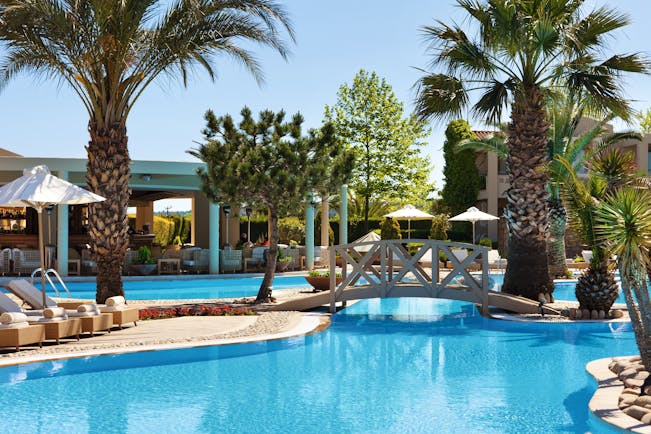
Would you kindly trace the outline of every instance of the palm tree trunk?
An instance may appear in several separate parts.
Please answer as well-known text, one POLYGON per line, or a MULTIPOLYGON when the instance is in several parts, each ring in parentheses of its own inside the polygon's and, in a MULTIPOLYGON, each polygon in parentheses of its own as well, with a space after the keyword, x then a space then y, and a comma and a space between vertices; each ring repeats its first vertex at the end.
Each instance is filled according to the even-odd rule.
POLYGON ((561 200, 553 198, 548 201, 549 213, 549 232, 547 244, 548 254, 548 263, 550 279, 565 277, 568 271, 566 262, 565 241, 565 235, 567 224, 567 214, 561 200))
POLYGON ((103 304, 109 296, 124 295, 121 274, 122 262, 129 243, 127 208, 131 191, 128 184, 130 177, 130 159, 127 146, 128 138, 126 134, 126 127, 118 123, 106 128, 101 128, 91 121, 89 125, 90 140, 87 149, 88 159, 86 176, 90 191, 105 197, 106 201, 90 204, 89 209, 89 232, 91 249, 96 259, 98 268, 96 301, 103 304))
POLYGON ((532 87, 521 94, 517 94, 512 111, 512 118, 509 127, 509 151, 508 162, 510 187, 506 193, 507 204, 504 212, 509 232, 509 246, 507 267, 502 291, 537 300, 539 293, 543 293, 549 300, 553 291, 553 282, 549 276, 547 257, 547 223, 548 219, 546 186, 548 177, 544 169, 547 162, 547 132, 549 125, 545 118, 544 107, 544 97, 538 88, 532 87))
POLYGON ((278 230, 278 214, 276 209, 269 207, 269 222, 270 226, 269 247, 267 251, 265 274, 255 301, 255 303, 272 302, 276 300, 272 296, 272 286, 275 273, 278 250, 279 233, 278 230))
POLYGON ((646 287, 645 276, 633 267, 633 269, 623 269, 620 262, 621 287, 624 293, 628 311, 635 338, 643 364, 648 370, 651 366, 651 330, 644 324, 649 322, 644 320, 645 312, 640 311, 640 304, 636 302, 632 292, 640 293, 640 287, 644 291, 648 291, 646 287))

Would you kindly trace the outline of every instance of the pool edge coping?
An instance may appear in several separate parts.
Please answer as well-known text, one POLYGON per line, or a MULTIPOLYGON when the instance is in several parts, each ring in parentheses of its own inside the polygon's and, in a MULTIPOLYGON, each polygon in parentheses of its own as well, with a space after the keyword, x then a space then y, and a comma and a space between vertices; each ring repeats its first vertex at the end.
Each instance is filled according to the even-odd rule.
POLYGON ((321 332, 330 326, 330 315, 321 313, 301 313, 299 321, 291 328, 276 333, 230 338, 192 341, 188 342, 166 343, 114 348, 110 347, 83 351, 73 351, 54 354, 46 354, 22 357, 18 360, 14 359, 0 360, 0 369, 13 366, 34 363, 40 363, 48 361, 122 354, 144 352, 195 348, 213 346, 230 345, 295 338, 321 332))
POLYGON ((591 375, 598 384, 597 389, 590 400, 588 405, 591 412, 598 418, 614 427, 634 432, 641 433, 651 434, 651 425, 644 424, 639 420, 628 415, 619 409, 619 397, 624 388, 624 384, 618 379, 617 375, 610 370, 608 366, 615 357, 609 357, 595 360, 586 364, 585 370, 591 375))

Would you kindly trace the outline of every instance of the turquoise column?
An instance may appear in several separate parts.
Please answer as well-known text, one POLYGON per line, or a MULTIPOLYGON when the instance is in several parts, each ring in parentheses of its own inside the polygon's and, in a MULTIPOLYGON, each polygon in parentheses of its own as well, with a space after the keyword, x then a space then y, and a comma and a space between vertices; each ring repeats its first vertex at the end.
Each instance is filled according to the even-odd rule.
MULTIPOLYGON (((57 212, 57 272, 62 276, 68 276, 68 268, 69 228, 69 209, 68 205, 57 205, 57 212)), ((58 173, 58 177, 65 180, 68 180, 68 171, 59 170, 58 173)))
POLYGON ((348 234, 347 227, 348 223, 347 204, 348 197, 347 190, 347 185, 343 184, 341 188, 341 200, 340 215, 339 238, 339 244, 348 244, 348 234))
POLYGON ((209 200, 209 247, 210 251, 209 266, 209 272, 212 274, 219 274, 219 241, 220 211, 220 205, 209 200))
POLYGON ((307 270, 312 270, 314 267, 314 214, 313 193, 309 192, 308 199, 305 213, 306 225, 306 253, 305 262, 307 270))

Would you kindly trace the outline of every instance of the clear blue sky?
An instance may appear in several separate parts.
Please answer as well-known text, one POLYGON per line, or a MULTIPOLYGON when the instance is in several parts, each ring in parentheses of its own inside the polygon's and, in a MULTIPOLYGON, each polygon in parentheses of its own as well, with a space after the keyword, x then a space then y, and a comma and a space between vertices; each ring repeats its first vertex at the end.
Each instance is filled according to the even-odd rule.
MULTIPOLYGON (((464 15, 448 0, 410 0, 399 2, 384 0, 335 0, 321 1, 287 0, 281 2, 287 7, 295 28, 297 42, 287 63, 270 49, 254 48, 264 70, 266 83, 259 87, 248 72, 228 58, 223 58, 218 65, 218 78, 213 84, 203 72, 196 73, 186 90, 181 84, 163 79, 149 88, 131 113, 127 124, 131 157, 135 159, 194 161, 185 151, 196 146, 193 141, 200 140, 204 113, 209 107, 219 114, 230 113, 236 115, 245 104, 257 112, 262 109, 284 110, 291 114, 299 110, 305 118, 307 128, 321 125, 324 105, 335 103, 338 86, 351 80, 359 69, 373 70, 390 83, 408 111, 412 109, 413 85, 420 75, 413 67, 427 67, 428 61, 419 30, 421 26, 433 23, 435 19, 462 22, 464 15)), ((87 115, 77 97, 64 85, 24 76, 12 82, 0 95, 0 146, 27 156, 85 158, 87 115)), ((613 39, 611 48, 619 52, 644 51, 651 40, 651 6, 644 0, 606 1, 632 17, 633 24, 613 39)), ((434 165, 432 177, 438 188, 442 187, 442 161, 443 125, 434 125, 427 149, 434 165)), ((637 77, 628 81, 626 90, 638 110, 651 106, 651 77, 637 77)), ((603 0, 586 3, 601 5, 603 0)))

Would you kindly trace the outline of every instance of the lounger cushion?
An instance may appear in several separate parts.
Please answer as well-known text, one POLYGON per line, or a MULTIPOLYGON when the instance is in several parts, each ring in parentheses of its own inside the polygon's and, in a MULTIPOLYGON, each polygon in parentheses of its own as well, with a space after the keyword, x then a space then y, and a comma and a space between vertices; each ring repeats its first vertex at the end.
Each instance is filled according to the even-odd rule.
POLYGON ((0 323, 5 324, 18 323, 27 321, 27 315, 17 312, 5 312, 0 315, 0 323))
POLYGON ((114 296, 106 299, 106 303, 104 303, 108 306, 111 306, 124 305, 126 301, 124 297, 122 296, 114 296))
POLYGON ((29 323, 25 321, 26 322, 18 322, 6 324, 0 324, 0 329, 3 329, 24 328, 29 326, 29 323))
POLYGON ((64 308, 58 307, 52 307, 44 309, 43 314, 44 317, 47 318, 63 317, 66 315, 66 311, 64 308))
POLYGON ((86 312, 95 313, 99 313, 99 309, 96 303, 88 303, 87 304, 83 304, 79 306, 78 305, 77 312, 82 313, 86 312))
POLYGON ((68 317, 66 316, 58 316, 56 317, 49 318, 43 317, 29 317, 29 321, 32 322, 39 322, 37 323, 49 322, 64 321, 68 319, 68 317))

